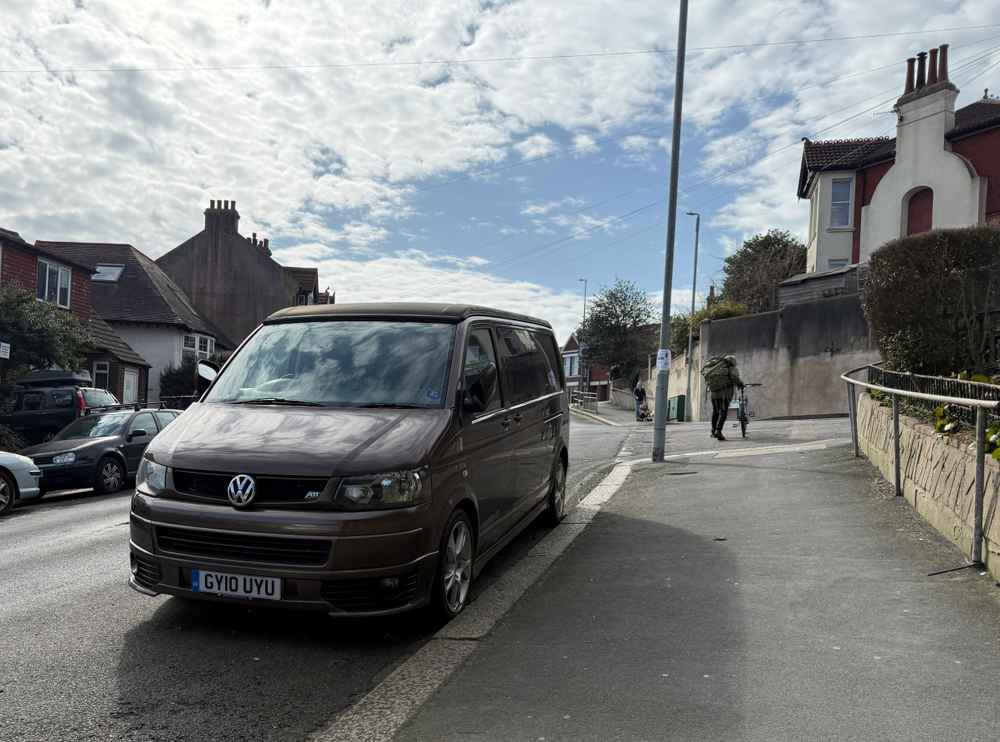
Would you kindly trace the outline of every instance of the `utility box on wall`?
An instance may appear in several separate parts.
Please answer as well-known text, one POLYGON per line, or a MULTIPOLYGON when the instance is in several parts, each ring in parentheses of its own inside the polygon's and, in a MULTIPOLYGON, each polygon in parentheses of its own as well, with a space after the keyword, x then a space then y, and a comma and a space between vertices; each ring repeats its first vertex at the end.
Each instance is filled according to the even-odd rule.
POLYGON ((668 399, 667 419, 672 420, 685 421, 686 399, 685 395, 679 395, 668 399))

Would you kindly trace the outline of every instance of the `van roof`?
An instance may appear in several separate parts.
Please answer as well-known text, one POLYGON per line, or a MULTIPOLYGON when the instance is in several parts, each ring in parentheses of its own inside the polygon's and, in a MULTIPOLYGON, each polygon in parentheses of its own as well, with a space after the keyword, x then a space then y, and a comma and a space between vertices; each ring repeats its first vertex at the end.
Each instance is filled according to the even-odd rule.
POLYGON ((480 316, 524 322, 551 328, 547 321, 526 315, 481 306, 465 304, 403 302, 323 304, 289 307, 272 314, 263 321, 269 323, 321 318, 374 319, 428 320, 441 322, 458 323, 474 316, 480 316))

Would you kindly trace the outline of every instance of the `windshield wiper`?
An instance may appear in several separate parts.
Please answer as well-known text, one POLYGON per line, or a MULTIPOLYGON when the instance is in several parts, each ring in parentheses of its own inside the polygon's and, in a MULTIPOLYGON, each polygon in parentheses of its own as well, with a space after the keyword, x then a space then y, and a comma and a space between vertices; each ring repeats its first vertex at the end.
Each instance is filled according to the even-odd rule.
POLYGON ((398 403, 366 403, 368 404, 352 405, 358 408, 362 408, 366 409, 373 408, 384 408, 407 409, 426 409, 426 407, 421 405, 398 403))
POLYGON ((316 402, 283 398, 279 397, 264 397, 244 400, 236 400, 229 402, 233 404, 248 405, 253 404, 262 405, 295 406, 324 407, 323 404, 316 402))

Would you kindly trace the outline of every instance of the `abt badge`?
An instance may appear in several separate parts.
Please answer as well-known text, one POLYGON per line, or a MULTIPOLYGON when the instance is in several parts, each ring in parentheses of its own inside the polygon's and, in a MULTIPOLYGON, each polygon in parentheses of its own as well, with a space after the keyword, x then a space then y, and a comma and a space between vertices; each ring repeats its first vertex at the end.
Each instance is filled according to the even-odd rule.
POLYGON ((236 507, 246 507, 252 502, 255 496, 255 481, 250 475, 241 474, 234 477, 229 483, 227 490, 227 496, 232 505, 236 507))
POLYGON ((309 501, 317 500, 321 495, 321 491, 308 491, 304 496, 304 500, 309 501))

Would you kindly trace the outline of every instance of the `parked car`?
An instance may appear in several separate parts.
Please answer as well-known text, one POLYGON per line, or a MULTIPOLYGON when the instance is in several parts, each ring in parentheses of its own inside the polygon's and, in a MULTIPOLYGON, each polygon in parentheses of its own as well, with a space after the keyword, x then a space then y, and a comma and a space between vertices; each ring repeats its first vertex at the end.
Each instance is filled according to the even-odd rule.
POLYGON ((36 498, 40 495, 39 482, 41 472, 32 460, 25 456, 7 452, 0 452, 0 516, 14 507, 15 502, 36 498))
POLYGON ((21 453, 31 457, 42 473, 41 488, 42 493, 60 489, 93 488, 100 493, 118 492, 125 484, 128 478, 135 475, 144 450, 160 431, 172 423, 179 413, 175 410, 145 409, 134 410, 130 408, 90 414, 75 420, 61 430, 50 441, 26 448, 21 453))
POLYGON ((119 401, 108 391, 90 386, 90 377, 88 373, 70 373, 59 371, 38 371, 19 379, 15 387, 13 404, 10 413, 0 416, 0 423, 12 429, 27 444, 43 442, 51 439, 70 422, 95 410, 119 405, 119 401))
POLYGON ((147 448, 140 467, 130 519, 131 587, 149 596, 162 593, 199 599, 283 606, 365 616, 398 612, 430 604, 447 619, 458 614, 467 602, 471 582, 484 564, 541 513, 557 523, 564 513, 569 417, 558 349, 550 325, 542 320, 483 307, 436 304, 360 304, 294 307, 269 316, 218 373, 204 361, 198 371, 209 385, 203 397, 147 448))

